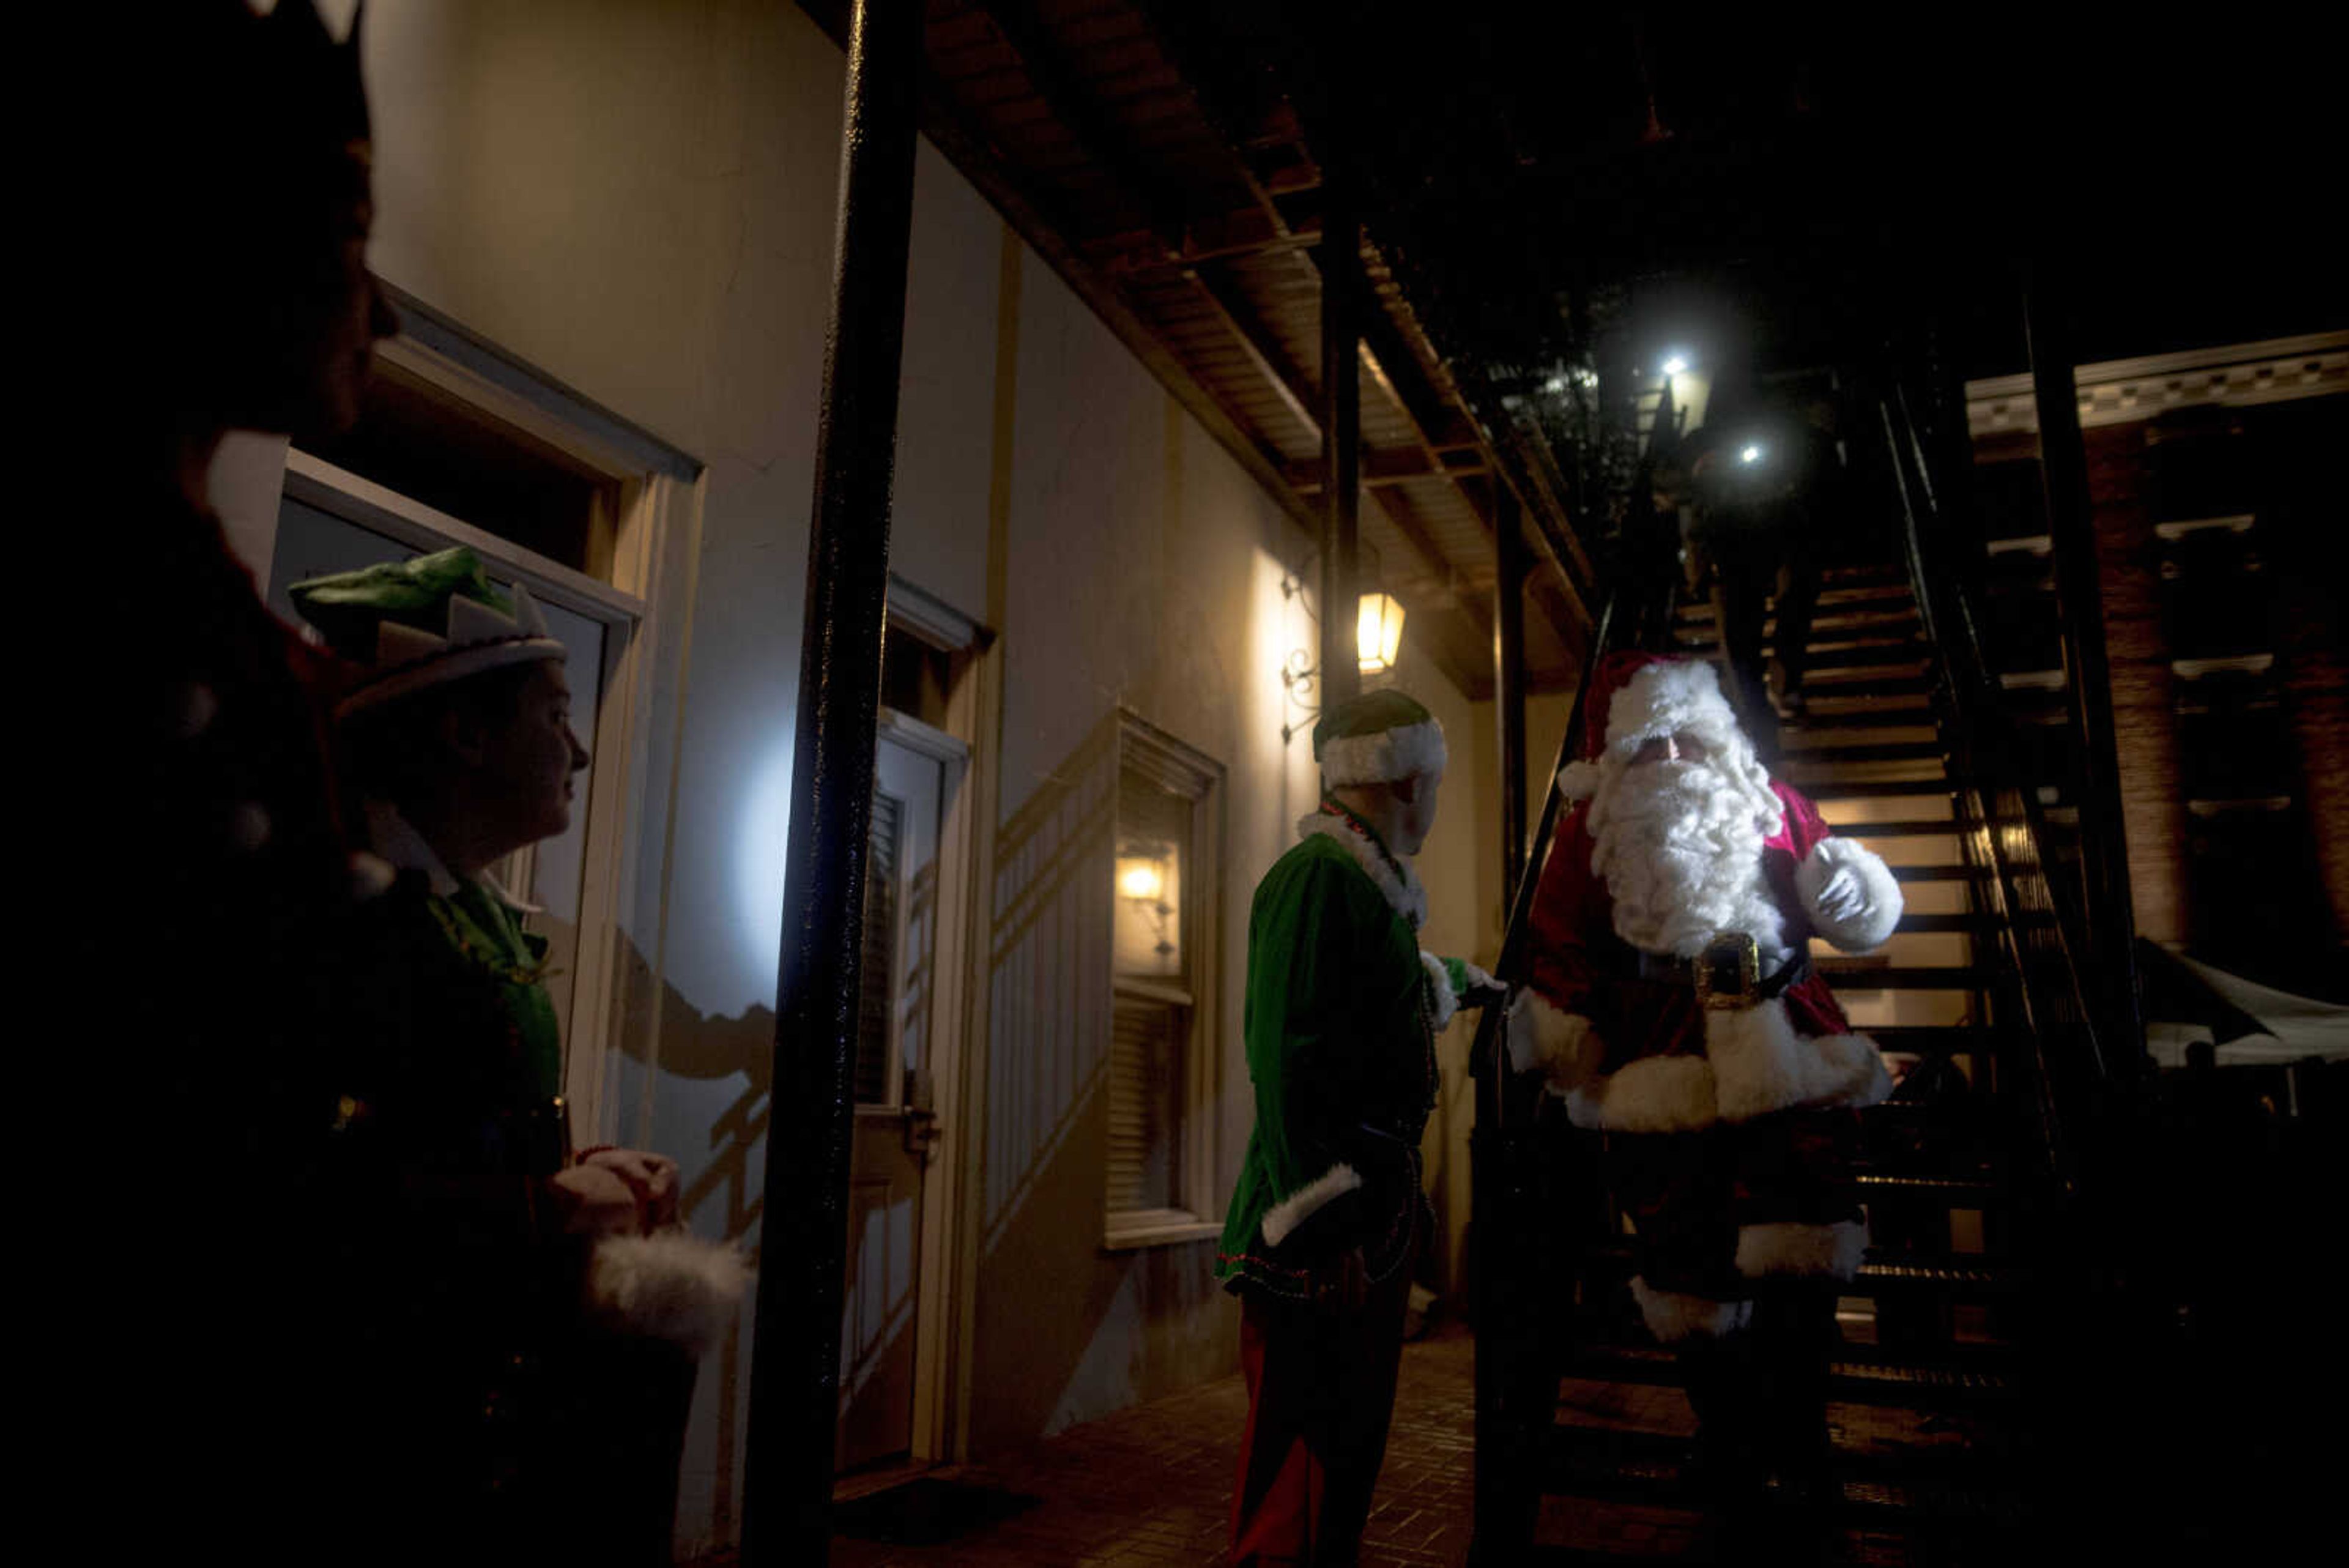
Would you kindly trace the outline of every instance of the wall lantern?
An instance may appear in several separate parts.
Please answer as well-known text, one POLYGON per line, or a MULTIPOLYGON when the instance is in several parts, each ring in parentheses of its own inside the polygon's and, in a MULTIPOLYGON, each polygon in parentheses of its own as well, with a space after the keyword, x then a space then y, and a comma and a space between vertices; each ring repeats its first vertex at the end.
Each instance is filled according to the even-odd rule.
POLYGON ((1173 842, 1151 839, 1127 839, 1120 843, 1116 856, 1115 886, 1118 896, 1112 925, 1113 959, 1120 974, 1168 978, 1181 974, 1179 909, 1181 868, 1178 846, 1173 842))
POLYGON ((1405 612, 1402 606, 1391 596, 1382 593, 1361 596, 1358 620, 1358 661, 1361 674, 1377 674, 1393 669, 1397 661, 1405 612))

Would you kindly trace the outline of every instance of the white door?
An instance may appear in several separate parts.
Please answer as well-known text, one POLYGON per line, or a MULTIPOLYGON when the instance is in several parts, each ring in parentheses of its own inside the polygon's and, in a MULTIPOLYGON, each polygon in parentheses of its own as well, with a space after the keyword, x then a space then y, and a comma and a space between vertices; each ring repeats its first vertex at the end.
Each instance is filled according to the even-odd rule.
POLYGON ((835 1464, 843 1471, 906 1456, 913 1444, 924 1177, 936 1140, 930 1045, 936 943, 939 829, 960 774, 961 744, 926 726, 885 711, 877 754, 864 914, 863 979, 855 1074, 855 1109, 835 1464))

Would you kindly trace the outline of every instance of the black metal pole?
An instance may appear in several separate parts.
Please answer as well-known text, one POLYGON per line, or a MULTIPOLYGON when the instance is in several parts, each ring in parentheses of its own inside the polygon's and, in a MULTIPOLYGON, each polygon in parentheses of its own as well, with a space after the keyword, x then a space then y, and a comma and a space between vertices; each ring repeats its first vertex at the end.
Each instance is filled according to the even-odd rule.
POLYGON ((853 1116, 852 1072, 860 975, 861 912, 873 779, 913 178, 916 87, 923 10, 921 0, 854 0, 847 38, 847 86, 834 272, 809 557, 779 972, 777 1031, 765 1171, 746 1463, 744 1562, 762 1568, 827 1561, 853 1116))
POLYGON ((2046 267, 2033 268, 2025 284, 2025 323, 2039 430, 2043 477, 2066 651, 2067 697, 2085 779, 2079 806, 2089 950, 2093 971, 2105 981, 2103 1001, 2113 1055, 2133 1066, 2142 1050, 2134 952, 2134 925, 2100 580, 2084 441, 2079 422, 2070 327, 2046 267))
POLYGON ((1319 254, 1321 278, 1322 448, 1325 479, 1322 546, 1321 699, 1324 708, 1360 691, 1356 631, 1359 587, 1357 568, 1360 476, 1360 220, 1348 182, 1337 168, 1326 169, 1324 231, 1319 254))
POLYGON ((1508 908, 1522 873, 1526 853, 1526 805, 1525 781, 1526 745, 1525 591, 1530 556, 1522 532, 1519 500, 1505 483, 1496 488, 1495 515, 1497 552, 1495 616, 1495 696, 1500 772, 1499 787, 1504 909, 1508 908))

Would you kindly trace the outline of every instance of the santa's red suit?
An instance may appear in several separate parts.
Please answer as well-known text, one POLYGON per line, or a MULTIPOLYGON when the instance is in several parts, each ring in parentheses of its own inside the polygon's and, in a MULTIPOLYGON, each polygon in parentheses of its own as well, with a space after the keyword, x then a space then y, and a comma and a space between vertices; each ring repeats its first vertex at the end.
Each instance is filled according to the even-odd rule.
POLYGON ((1596 681, 1585 761, 1571 764, 1560 784, 1578 802, 1557 833, 1536 889, 1526 981, 1508 1023, 1511 1058, 1521 1070, 1542 1069, 1576 1125, 1616 1134, 1609 1141, 1610 1177, 1636 1230, 1634 1292, 1650 1328, 1665 1343, 1732 1334, 1751 1318, 1756 1282, 1775 1277, 1852 1278, 1868 1241, 1847 1181, 1859 1108, 1883 1099, 1891 1085, 1875 1043, 1856 1033, 1807 954, 1813 935, 1851 952, 1881 946, 1901 915, 1900 888, 1879 857, 1857 842, 1835 836, 1810 802, 1762 770, 1707 665, 1627 654, 1609 660, 1596 681), (1697 973, 1727 932, 1752 937, 1758 981, 1705 1002, 1697 973))

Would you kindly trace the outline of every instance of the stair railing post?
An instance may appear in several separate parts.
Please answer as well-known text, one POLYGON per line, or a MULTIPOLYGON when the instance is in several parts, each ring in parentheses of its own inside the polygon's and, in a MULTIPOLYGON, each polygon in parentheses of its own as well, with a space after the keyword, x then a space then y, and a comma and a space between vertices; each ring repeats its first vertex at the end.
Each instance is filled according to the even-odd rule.
POLYGON ((1504 909, 1507 908, 1523 870, 1526 853, 1525 599, 1530 556, 1522 531, 1519 499, 1505 483, 1496 487, 1495 513, 1497 560, 1495 598, 1494 680, 1500 773, 1499 789, 1504 909))
POLYGON ((2039 429, 2043 480, 2054 561, 2072 723, 2085 775, 2080 811, 2090 966, 2098 980, 2099 1035, 2114 1047, 2104 1069, 2131 1074, 2143 1048, 2134 950, 2134 925, 2098 563, 2084 440, 2077 410, 2074 351, 2064 311, 2046 266, 2029 273, 2024 295, 2025 322, 2039 429))
POLYGON ((885 608, 890 514, 913 185, 916 93, 924 8, 919 0, 854 0, 848 28, 847 78, 834 265, 805 596, 778 983, 778 1005, 753 1334, 745 1489, 744 1562, 765 1568, 826 1563, 834 1458, 864 895, 885 608))

